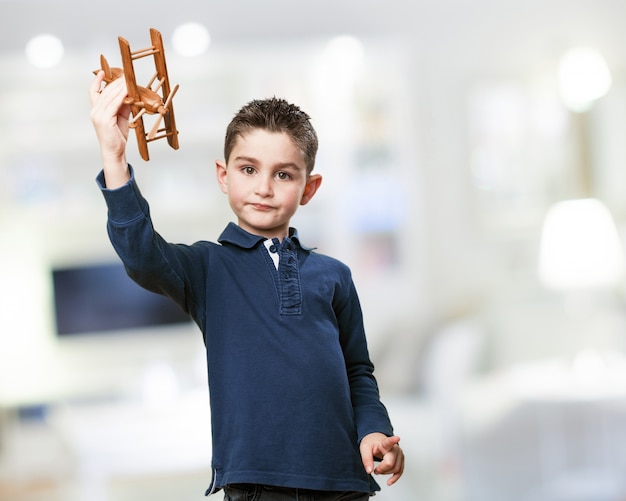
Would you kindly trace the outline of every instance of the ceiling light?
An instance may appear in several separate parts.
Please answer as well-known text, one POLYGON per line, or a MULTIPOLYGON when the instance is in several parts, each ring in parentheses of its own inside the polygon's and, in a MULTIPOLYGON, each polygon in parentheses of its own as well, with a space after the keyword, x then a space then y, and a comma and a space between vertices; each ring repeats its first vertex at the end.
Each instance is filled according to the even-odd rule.
POLYGON ((326 47, 326 53, 332 65, 336 66, 338 70, 343 68, 343 71, 356 72, 359 67, 363 62, 365 55, 363 44, 358 38, 347 35, 335 37, 329 41, 326 47))
POLYGON ((64 52, 64 48, 60 39, 50 34, 41 34, 31 39, 27 44, 25 50, 28 61, 34 66, 40 68, 50 68, 58 64, 62 59, 64 52))
POLYGON ((610 71, 606 62, 602 55, 594 49, 582 47, 570 50, 562 57, 559 66, 559 83, 563 100, 566 106, 573 111, 580 112, 588 110, 594 101, 605 95, 608 91, 612 82, 610 71))
POLYGON ((210 35, 208 31, 202 24, 191 22, 178 26, 174 31, 172 37, 172 41, 174 49, 177 53, 185 57, 194 57, 203 54, 208 48, 210 44, 210 35))

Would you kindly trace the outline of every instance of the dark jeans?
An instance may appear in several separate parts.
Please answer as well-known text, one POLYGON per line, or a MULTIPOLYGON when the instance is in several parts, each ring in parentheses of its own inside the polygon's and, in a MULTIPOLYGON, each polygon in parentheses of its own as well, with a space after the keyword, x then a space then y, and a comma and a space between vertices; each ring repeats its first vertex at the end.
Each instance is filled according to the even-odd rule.
POLYGON ((268 486, 255 484, 232 484, 224 488, 225 495, 224 501, 365 501, 369 500, 370 495, 366 493, 356 492, 343 492, 321 491, 302 489, 268 486))

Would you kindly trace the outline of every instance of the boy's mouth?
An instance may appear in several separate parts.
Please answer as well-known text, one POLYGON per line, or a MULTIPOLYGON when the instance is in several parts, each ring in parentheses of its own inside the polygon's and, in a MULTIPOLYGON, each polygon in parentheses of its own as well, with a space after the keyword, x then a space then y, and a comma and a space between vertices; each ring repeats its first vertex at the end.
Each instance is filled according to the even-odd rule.
POLYGON ((249 204, 256 210, 261 211, 268 211, 272 209, 273 207, 269 205, 265 204, 255 203, 251 203, 253 204, 249 204))

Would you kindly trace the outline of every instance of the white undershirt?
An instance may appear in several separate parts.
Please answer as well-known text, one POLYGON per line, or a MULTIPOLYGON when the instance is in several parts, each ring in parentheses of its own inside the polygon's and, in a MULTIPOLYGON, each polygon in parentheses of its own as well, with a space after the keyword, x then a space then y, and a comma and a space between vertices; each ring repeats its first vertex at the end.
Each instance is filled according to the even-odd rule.
POLYGON ((279 255, 277 251, 275 249, 273 252, 269 249, 274 245, 275 245, 272 239, 267 239, 263 242, 269 254, 273 261, 276 268, 277 270, 279 266, 279 255))

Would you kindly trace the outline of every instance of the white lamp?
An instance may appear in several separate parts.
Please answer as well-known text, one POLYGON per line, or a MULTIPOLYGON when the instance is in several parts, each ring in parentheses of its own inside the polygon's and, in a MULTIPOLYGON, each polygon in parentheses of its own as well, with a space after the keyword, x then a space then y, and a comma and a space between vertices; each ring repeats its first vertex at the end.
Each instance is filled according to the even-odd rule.
POLYGON ((570 50, 564 54, 560 61, 558 74, 561 93, 565 105, 571 110, 577 112, 587 111, 591 107, 593 102, 606 94, 611 86, 612 80, 609 68, 601 53, 591 48, 585 47, 579 47, 570 50))
POLYGON ((611 214, 604 204, 596 199, 595 198, 562 201, 552 206, 549 210, 544 221, 541 239, 539 262, 539 277, 546 287, 559 290, 576 290, 604 288, 617 285, 624 275, 624 255, 617 229, 611 214))

